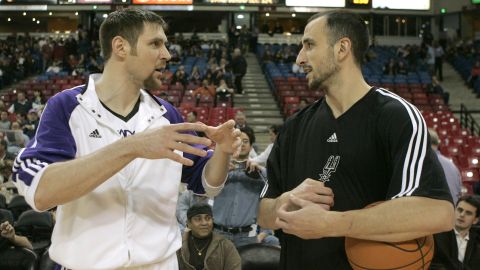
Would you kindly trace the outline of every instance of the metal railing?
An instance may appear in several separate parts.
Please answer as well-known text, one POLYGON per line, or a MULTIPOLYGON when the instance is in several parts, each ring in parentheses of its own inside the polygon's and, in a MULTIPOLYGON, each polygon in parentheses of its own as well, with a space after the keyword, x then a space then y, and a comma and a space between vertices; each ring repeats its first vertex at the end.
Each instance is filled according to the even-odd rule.
POLYGON ((475 120, 472 115, 472 111, 471 113, 464 104, 461 104, 460 111, 460 122, 462 127, 468 129, 471 133, 472 135, 476 135, 476 136, 480 135, 480 127, 478 123, 475 120))

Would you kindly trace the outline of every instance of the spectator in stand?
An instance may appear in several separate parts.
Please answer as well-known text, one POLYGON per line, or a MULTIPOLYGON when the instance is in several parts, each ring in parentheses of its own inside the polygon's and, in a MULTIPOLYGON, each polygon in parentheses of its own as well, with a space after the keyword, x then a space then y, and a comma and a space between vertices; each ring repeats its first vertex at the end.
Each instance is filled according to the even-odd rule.
POLYGON ((186 74, 185 69, 183 65, 182 65, 178 67, 178 68, 175 72, 172 78, 171 84, 175 84, 179 83, 183 85, 184 87, 187 85, 188 81, 188 74, 186 74))
POLYGON ((103 70, 103 60, 99 55, 95 53, 90 52, 89 51, 87 60, 85 64, 86 65, 86 69, 88 73, 101 73, 103 70))
POLYGON ((215 89, 213 85, 209 84, 208 80, 204 79, 202 82, 202 86, 199 87, 193 91, 193 95, 198 99, 203 96, 209 96, 213 98, 215 97, 215 89))
POLYGON ((456 205, 455 214, 454 229, 450 231, 445 232, 434 235, 435 241, 435 249, 433 258, 430 269, 433 270, 473 270, 480 269, 480 231, 478 225, 480 210, 480 197, 477 195, 467 195, 461 197, 456 205))
POLYGON ((11 126, 11 130, 10 132, 14 135, 9 137, 7 133, 8 145, 7 151, 15 155, 23 148, 27 145, 30 140, 30 138, 23 133, 23 130, 21 124, 17 122, 13 122, 11 126))
POLYGON ((262 25, 261 30, 262 33, 269 33, 270 30, 268 22, 265 20, 262 25))
MULTIPOLYGON (((471 70, 471 73, 467 81, 469 87, 473 88, 474 86, 475 81, 479 79, 477 78, 480 78, 480 60, 477 60, 471 70)), ((477 95, 480 94, 480 93, 477 93, 477 95)))
POLYGON ((71 75, 75 75, 74 72, 77 73, 78 68, 79 64, 79 62, 77 58, 74 54, 70 54, 69 56, 68 54, 68 59, 66 65, 66 71, 71 75))
POLYGON ((243 57, 240 49, 236 48, 234 51, 233 56, 231 63, 231 65, 235 80, 235 89, 238 94, 243 94, 242 79, 245 74, 246 74, 247 70, 247 63, 244 57, 243 57))
POLYGON ((431 44, 425 44, 425 62, 427 65, 429 73, 433 76, 435 72, 435 50, 431 44))
POLYGON ((53 61, 51 65, 47 68, 46 72, 49 73, 59 73, 62 69, 62 63, 63 62, 57 60, 53 61))
POLYGON ((195 84, 200 83, 201 79, 202 79, 202 75, 200 70, 199 69, 197 65, 193 66, 192 71, 189 77, 189 81, 195 84))
POLYGON ((247 167, 249 171, 253 171, 260 166, 265 167, 269 156, 277 136, 280 131, 282 127, 282 125, 271 125, 269 129, 270 142, 271 142, 264 151, 257 156, 248 160, 247 163, 247 167))
POLYGON ((397 64, 394 58, 390 58, 389 62, 385 64, 385 66, 383 68, 383 74, 388 75, 396 75, 397 71, 397 64))
POLYGON ((397 74, 403 75, 407 75, 408 73, 408 68, 405 63, 404 61, 399 61, 397 67, 397 74))
POLYGON ((232 242, 219 235, 213 231, 213 221, 212 208, 207 204, 195 204, 187 212, 187 222, 189 230, 183 236, 182 248, 177 251, 179 270, 207 269, 212 270, 241 270, 241 258, 232 242))
POLYGON ((51 38, 48 38, 44 44, 42 45, 41 50, 43 61, 43 66, 42 70, 46 70, 51 64, 52 63, 53 49, 52 42, 53 42, 51 38))
POLYGON ((240 154, 237 156, 232 157, 231 165, 224 188, 215 199, 213 207, 214 227, 216 232, 222 235, 233 242, 237 247, 257 242, 256 234, 256 229, 257 211, 260 199, 260 194, 266 183, 266 176, 265 167, 260 170, 255 167, 253 172, 248 172, 246 165, 252 145, 255 141, 254 133, 250 129, 240 128, 242 144, 240 154))
POLYGON ((17 235, 14 228, 13 224, 13 220, 12 216, 5 215, 4 212, 0 212, 0 269, 27 269, 25 264, 30 263, 26 261, 30 258, 36 258, 33 254, 26 253, 16 248, 25 248, 31 251, 33 247, 29 240, 24 236, 17 235))
POLYGON ((24 134, 28 136, 30 139, 34 137, 38 126, 39 121, 38 112, 36 109, 31 109, 27 115, 27 120, 23 127, 24 134))
POLYGON ((221 79, 219 85, 216 90, 216 100, 217 104, 223 102, 228 102, 230 99, 233 103, 233 97, 234 89, 229 87, 224 79, 221 79))
POLYGON ((440 140, 437 133, 434 129, 430 128, 428 130, 430 137, 431 147, 435 152, 440 163, 443 169, 452 198, 455 205, 460 197, 461 193, 462 182, 460 172, 454 163, 449 159, 440 153, 438 148, 440 144, 440 140))
POLYGON ((0 129, 3 130, 9 130, 11 127, 11 122, 9 118, 8 112, 6 111, 2 111, 0 114, 0 129))
POLYGON ((211 199, 204 194, 197 194, 192 191, 187 189, 180 194, 177 202, 176 215, 182 235, 183 235, 188 222, 187 213, 188 209, 197 204, 201 204, 205 203, 206 204, 213 205, 213 199, 211 199))
MULTIPOLYGON (((235 127, 239 129, 242 129, 249 130, 253 135, 254 133, 253 129, 249 126, 248 126, 246 117, 245 113, 241 111, 237 111, 234 117, 235 121, 235 127)), ((257 146, 253 145, 249 154, 249 158, 253 158, 257 156, 256 147, 257 146)), ((255 143, 253 141, 252 144, 254 144, 255 143)))
POLYGON ((45 104, 41 92, 37 90, 36 89, 33 93, 33 97, 31 102, 32 104, 32 108, 37 110, 43 108, 45 104))
POLYGON ((435 42, 433 48, 434 46, 435 60, 435 75, 437 75, 440 81, 443 81, 443 58, 445 53, 444 52, 443 48, 436 42, 435 42))
POLYGON ((32 106, 31 102, 26 99, 25 95, 26 94, 22 92, 18 92, 16 101, 12 104, 8 110, 9 113, 14 113, 19 114, 21 113, 26 114, 32 107, 32 106))
POLYGON ((449 103, 449 92, 444 91, 443 87, 440 84, 436 76, 432 76, 432 83, 429 87, 428 92, 436 94, 441 95, 446 105, 447 104, 449 103))
POLYGON ((275 25, 273 32, 279 34, 283 34, 284 32, 283 26, 282 26, 278 20, 277 22, 276 20, 275 25))
POLYGON ((0 100, 0 111, 7 111, 6 105, 5 104, 3 100, 0 100))

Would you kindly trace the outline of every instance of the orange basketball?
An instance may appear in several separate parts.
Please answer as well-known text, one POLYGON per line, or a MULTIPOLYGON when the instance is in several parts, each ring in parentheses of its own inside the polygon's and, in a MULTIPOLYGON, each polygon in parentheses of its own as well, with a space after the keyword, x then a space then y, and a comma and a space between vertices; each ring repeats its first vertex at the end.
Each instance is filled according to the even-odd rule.
MULTIPOLYGON (((346 237, 345 242, 345 247, 347 256, 351 267, 355 270, 417 270, 428 269, 434 254, 434 240, 432 235, 408 241, 392 243, 364 240, 346 237)), ((366 207, 375 206, 378 202, 366 207)))

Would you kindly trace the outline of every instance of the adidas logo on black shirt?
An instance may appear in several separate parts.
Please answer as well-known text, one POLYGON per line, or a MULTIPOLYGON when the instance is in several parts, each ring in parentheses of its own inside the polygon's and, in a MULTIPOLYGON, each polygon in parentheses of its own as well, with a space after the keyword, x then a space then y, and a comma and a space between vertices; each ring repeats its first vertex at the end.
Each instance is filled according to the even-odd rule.
POLYGON ((338 142, 337 138, 336 133, 333 133, 327 140, 327 142, 338 142))

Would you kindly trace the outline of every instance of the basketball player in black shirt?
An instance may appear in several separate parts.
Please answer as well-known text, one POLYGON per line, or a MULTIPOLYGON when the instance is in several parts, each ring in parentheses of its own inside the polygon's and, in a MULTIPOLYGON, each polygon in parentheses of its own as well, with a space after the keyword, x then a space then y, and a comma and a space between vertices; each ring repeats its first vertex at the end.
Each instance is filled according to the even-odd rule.
POLYGON ((314 15, 306 27, 302 42, 303 46, 297 58, 297 64, 302 65, 306 71, 310 89, 325 88, 325 97, 297 113, 286 122, 285 127, 276 140, 268 161, 268 187, 264 189, 259 210, 258 223, 263 227, 281 230, 281 269, 324 270, 350 269, 344 250, 344 236, 394 243, 452 229, 454 213, 452 201, 441 166, 430 147, 427 127, 419 111, 413 106, 393 93, 386 90, 369 86, 361 74, 361 62, 368 46, 368 32, 363 20, 353 13, 340 11, 314 15), (387 201, 373 208, 361 209, 369 204, 378 201, 387 201))

